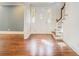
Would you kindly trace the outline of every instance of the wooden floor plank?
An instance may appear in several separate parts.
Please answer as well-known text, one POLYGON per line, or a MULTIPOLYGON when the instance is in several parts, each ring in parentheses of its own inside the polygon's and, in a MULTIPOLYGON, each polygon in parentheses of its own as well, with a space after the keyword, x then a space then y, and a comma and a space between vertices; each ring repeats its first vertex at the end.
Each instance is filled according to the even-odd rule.
POLYGON ((77 56, 77 55, 65 42, 61 41, 57 41, 54 39, 53 39, 51 35, 47 34, 46 35, 44 34, 33 34, 28 38, 30 39, 25 39, 25 41, 23 37, 25 36, 21 34, 14 34, 6 35, 8 34, 2 35, 4 34, 0 35, 0 56, 30 56, 34 55, 39 56, 41 55, 46 56, 77 56), (35 47, 36 44, 36 49, 35 47))

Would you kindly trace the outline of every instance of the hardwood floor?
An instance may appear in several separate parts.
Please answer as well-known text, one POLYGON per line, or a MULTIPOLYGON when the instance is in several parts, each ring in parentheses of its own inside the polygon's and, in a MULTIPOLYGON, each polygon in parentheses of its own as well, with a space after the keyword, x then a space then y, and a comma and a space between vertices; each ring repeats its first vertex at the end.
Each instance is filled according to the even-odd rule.
POLYGON ((33 56, 34 55, 39 56, 43 55, 44 56, 77 56, 77 55, 67 44, 62 41, 56 41, 56 40, 51 37, 53 36, 46 34, 48 35, 39 34, 41 35, 37 34, 32 34, 29 38, 24 40, 23 36, 24 38, 24 35, 19 34, 5 35, 7 34, 3 35, 4 34, 1 35, 0 33, 0 56, 33 56))

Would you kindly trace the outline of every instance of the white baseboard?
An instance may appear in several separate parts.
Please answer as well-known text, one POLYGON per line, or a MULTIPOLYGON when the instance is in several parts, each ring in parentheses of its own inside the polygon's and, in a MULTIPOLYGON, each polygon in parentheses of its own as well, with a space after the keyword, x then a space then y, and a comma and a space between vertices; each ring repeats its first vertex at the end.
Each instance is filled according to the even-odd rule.
POLYGON ((73 51, 79 55, 79 51, 73 46, 68 42, 65 40, 63 40, 73 51))
POLYGON ((24 34, 24 32, 18 31, 0 31, 0 34, 24 34))
POLYGON ((28 37, 32 34, 27 34, 25 35, 24 33, 24 39, 30 38, 28 37))
POLYGON ((44 33, 38 32, 40 33, 32 33, 30 34, 53 34, 51 32, 47 32, 47 33, 46 32, 44 33))
POLYGON ((30 38, 28 37, 32 34, 53 34, 51 33, 31 33, 29 34, 24 34, 24 39, 30 38))

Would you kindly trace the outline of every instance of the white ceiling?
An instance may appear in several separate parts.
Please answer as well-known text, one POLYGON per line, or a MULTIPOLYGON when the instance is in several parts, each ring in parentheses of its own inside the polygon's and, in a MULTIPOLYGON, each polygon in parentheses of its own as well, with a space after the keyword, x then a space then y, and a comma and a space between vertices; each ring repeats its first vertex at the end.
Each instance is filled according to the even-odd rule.
POLYGON ((62 8, 61 7, 63 4, 63 2, 0 2, 0 5, 21 5, 29 3, 34 5, 35 6, 49 6, 53 7, 54 6, 58 8, 62 8))

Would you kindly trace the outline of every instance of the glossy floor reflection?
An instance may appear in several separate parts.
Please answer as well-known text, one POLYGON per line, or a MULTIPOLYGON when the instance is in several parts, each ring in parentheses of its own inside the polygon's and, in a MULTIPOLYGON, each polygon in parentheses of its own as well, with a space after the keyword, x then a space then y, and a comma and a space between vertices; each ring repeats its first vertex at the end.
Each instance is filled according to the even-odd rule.
POLYGON ((27 43, 28 47, 26 48, 30 48, 28 50, 30 54, 31 52, 31 55, 36 56, 54 56, 52 55, 56 56, 56 55, 60 56, 64 55, 62 56, 67 55, 78 55, 72 50, 70 49, 72 48, 68 47, 67 43, 66 45, 63 41, 57 41, 53 38, 52 37, 51 35, 35 34, 37 35, 34 34, 32 35, 31 35, 29 39, 30 39, 28 45, 27 43))
POLYGON ((30 54, 35 56, 36 55, 42 56, 46 55, 46 56, 50 55, 51 56, 53 52, 53 46, 52 41, 53 43, 51 35, 31 35, 30 40, 30 42, 28 44, 29 52, 32 53, 30 54))
POLYGON ((47 35, 39 34, 32 34, 29 38, 24 40, 23 36, 24 37, 22 34, 17 35, 19 34, 12 34, 8 35, 4 34, 6 35, 2 34, 4 35, 0 35, 0 56, 77 56, 77 55, 65 42, 61 41, 57 41, 54 39, 53 38, 51 35, 45 34, 47 35))
POLYGON ((51 55, 52 55, 53 49, 53 45, 51 41, 52 40, 48 40, 44 39, 39 40, 35 39, 37 40, 33 39, 33 41, 32 39, 28 45, 28 49, 29 47, 28 52, 29 50, 32 55, 38 55, 36 54, 41 55, 48 55, 46 56, 51 55))
POLYGON ((30 55, 37 56, 56 56, 59 55, 57 56, 71 55, 78 55, 69 47, 68 46, 68 45, 62 41, 57 41, 53 38, 52 37, 51 35, 45 35, 35 34, 37 35, 34 34, 32 35, 31 35, 29 39, 30 39, 29 42, 30 43, 26 45, 30 46, 27 48, 29 48, 28 51, 32 54, 30 55))

